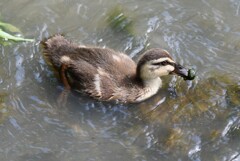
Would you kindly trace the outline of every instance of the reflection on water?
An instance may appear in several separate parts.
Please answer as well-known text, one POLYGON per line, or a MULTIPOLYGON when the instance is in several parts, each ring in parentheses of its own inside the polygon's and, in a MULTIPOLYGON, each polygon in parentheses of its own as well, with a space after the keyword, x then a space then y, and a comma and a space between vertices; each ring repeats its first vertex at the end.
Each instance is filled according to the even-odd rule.
POLYGON ((173 0, 129 1, 113 1, 105 0, 99 1, 75 0, 49 1, 13 1, 1 0, 0 5, 0 19, 11 23, 19 27, 22 31, 24 36, 37 39, 36 43, 12 43, 8 46, 0 46, 0 61, 1 65, 0 74, 0 160, 5 161, 16 160, 20 161, 33 160, 69 161, 82 160, 198 160, 229 160, 236 161, 240 160, 240 72, 239 68, 240 64, 240 29, 239 24, 240 2, 236 0, 223 1, 219 2, 202 0, 198 1, 182 0, 181 2, 173 0), (198 73, 198 78, 192 82, 185 82, 179 78, 173 77, 164 78, 164 87, 157 95, 143 103, 137 104, 125 105, 95 101, 85 96, 74 93, 70 94, 66 105, 59 105, 56 100, 62 90, 62 85, 52 71, 43 60, 39 47, 39 40, 58 32, 63 33, 70 39, 81 44, 90 44, 109 47, 126 52, 136 60, 144 48, 161 47, 168 49, 176 60, 185 65, 195 68, 198 73), (133 31, 130 35, 120 29, 116 30, 107 21, 109 13, 119 5, 121 6, 123 15, 117 20, 123 22, 129 22, 133 31))

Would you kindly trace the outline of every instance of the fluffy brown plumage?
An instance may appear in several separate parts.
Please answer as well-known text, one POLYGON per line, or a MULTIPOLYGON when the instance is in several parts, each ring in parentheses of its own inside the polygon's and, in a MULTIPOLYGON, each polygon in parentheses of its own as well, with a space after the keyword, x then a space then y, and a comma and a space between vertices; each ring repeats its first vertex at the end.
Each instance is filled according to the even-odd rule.
POLYGON ((122 102, 140 102, 150 97, 156 93, 161 86, 161 81, 160 76, 169 74, 169 73, 174 71, 174 62, 167 51, 160 49, 153 49, 146 52, 142 57, 137 66, 131 58, 124 54, 107 48, 91 47, 82 47, 65 39, 62 35, 56 35, 43 41, 42 42, 44 56, 49 63, 58 71, 62 69, 61 68, 64 64, 64 75, 67 79, 68 84, 73 88, 84 92, 97 99, 106 101, 111 100, 116 100, 122 102), (161 64, 162 60, 170 64, 161 64), (157 73, 165 73, 161 75, 157 73), (160 70, 167 70, 163 72, 160 70), (148 79, 149 76, 153 78, 148 79), (153 74, 153 77, 150 75, 153 74))

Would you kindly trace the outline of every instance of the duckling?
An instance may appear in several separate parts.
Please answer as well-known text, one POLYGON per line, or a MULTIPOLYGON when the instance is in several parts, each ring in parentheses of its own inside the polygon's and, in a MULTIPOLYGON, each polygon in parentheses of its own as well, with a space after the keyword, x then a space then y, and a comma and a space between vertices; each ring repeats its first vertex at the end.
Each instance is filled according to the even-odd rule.
POLYGON ((102 101, 109 101, 113 100, 125 103, 137 103, 145 100, 156 94, 162 85, 162 81, 160 77, 172 74, 176 74, 188 80, 194 79, 195 75, 191 74, 192 72, 175 62, 168 52, 164 49, 158 48, 147 50, 140 59, 137 64, 128 56, 126 54, 107 48, 80 46, 67 40, 61 35, 55 35, 47 39, 46 39, 41 42, 43 49, 43 54, 47 62, 53 66, 55 70, 59 72, 60 77, 66 89, 70 89, 72 88, 78 91, 82 91, 92 97, 102 101))

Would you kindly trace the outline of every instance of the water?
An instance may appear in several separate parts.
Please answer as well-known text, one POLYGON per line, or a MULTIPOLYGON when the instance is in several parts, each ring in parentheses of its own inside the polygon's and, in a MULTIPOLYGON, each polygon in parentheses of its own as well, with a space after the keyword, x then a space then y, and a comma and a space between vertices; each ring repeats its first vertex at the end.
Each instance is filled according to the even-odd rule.
POLYGON ((0 46, 0 141, 0 161, 34 161, 47 160, 51 161, 102 160, 173 160, 183 161, 187 160, 202 161, 208 160, 235 161, 240 160, 240 68, 240 1, 236 0, 220 1, 208 0, 195 1, 187 0, 178 1, 153 0, 149 1, 123 0, 114 1, 106 0, 93 1, 81 0, 65 0, 59 1, 53 0, 31 1, 27 0, 15 1, 1 0, 0 5, 0 18, 20 28, 25 37, 37 39, 35 43, 13 43, 8 46, 0 46), (39 41, 46 37, 59 32, 65 34, 68 39, 83 44, 106 46, 125 52, 136 60, 145 47, 161 47, 169 50, 173 57, 182 64, 195 68, 198 75, 197 79, 192 82, 184 82, 181 78, 173 77, 164 78, 164 86, 158 95, 143 103, 130 105, 122 105, 95 101, 83 95, 70 94, 66 105, 58 105, 57 99, 62 90, 62 85, 44 61, 39 48, 39 41), (106 21, 109 12, 118 5, 122 6, 127 17, 133 21, 134 35, 113 32, 106 21))

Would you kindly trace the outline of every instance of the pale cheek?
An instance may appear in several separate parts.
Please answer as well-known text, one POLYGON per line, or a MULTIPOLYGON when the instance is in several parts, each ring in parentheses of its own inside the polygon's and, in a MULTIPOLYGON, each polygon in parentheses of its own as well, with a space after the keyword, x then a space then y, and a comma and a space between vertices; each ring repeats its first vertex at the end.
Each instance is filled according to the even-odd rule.
POLYGON ((174 67, 169 65, 167 65, 166 68, 167 71, 170 72, 174 71, 174 67))
POLYGON ((162 70, 161 72, 160 70, 158 75, 162 76, 167 75, 170 73, 166 70, 162 70))
POLYGON ((159 69, 158 71, 158 75, 162 76, 167 75, 174 70, 174 67, 169 65, 168 65, 164 67, 159 69))

